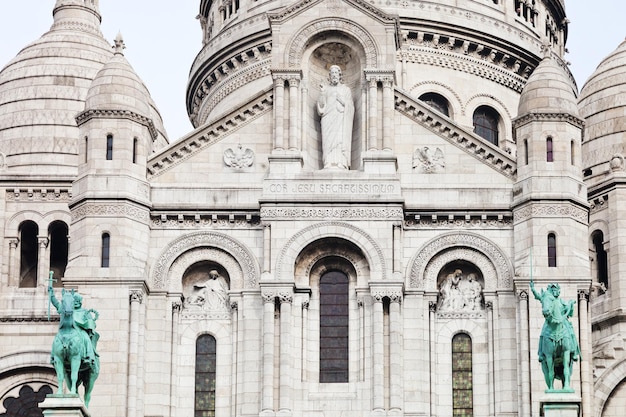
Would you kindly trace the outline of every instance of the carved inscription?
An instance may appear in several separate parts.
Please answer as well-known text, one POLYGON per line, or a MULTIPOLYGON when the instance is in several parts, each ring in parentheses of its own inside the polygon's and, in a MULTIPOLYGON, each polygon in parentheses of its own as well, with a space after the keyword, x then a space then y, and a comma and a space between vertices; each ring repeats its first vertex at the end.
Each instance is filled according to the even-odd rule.
POLYGON ((265 185, 265 192, 272 194, 358 194, 369 195, 386 194, 386 195, 398 193, 396 184, 387 183, 344 183, 334 182, 330 183, 318 182, 292 182, 288 183, 282 182, 272 182, 265 185))

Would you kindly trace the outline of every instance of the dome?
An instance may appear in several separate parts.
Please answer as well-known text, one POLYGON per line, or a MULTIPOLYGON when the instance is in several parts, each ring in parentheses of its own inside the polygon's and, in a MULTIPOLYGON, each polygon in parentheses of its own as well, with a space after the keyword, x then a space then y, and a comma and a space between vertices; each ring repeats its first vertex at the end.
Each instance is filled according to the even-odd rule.
POLYGON ((604 147, 623 154, 622 144, 623 140, 617 135, 626 131, 626 40, 619 45, 617 49, 604 59, 587 81, 581 91, 579 106, 581 115, 586 119, 585 134, 585 141, 592 141, 599 138, 606 138, 601 145, 593 145, 604 147))
POLYGON ((579 117, 575 89, 571 81, 565 72, 554 58, 548 54, 539 64, 529 78, 521 94, 518 109, 518 117, 526 114, 535 113, 566 113, 574 116, 579 117))
POLYGON ((84 107, 84 100, 92 80, 105 62, 112 56, 111 48, 100 32, 100 16, 96 2, 89 0, 58 0, 53 11, 53 23, 49 31, 36 41, 27 46, 0 71, 0 126, 5 126, 0 131, 0 146, 6 157, 9 173, 39 172, 43 175, 72 175, 76 173, 78 129, 74 118, 84 107))
POLYGON ((122 39, 119 34, 115 41, 115 52, 113 56, 96 75, 88 91, 85 103, 85 110, 120 110, 133 112, 145 117, 151 117, 151 108, 148 90, 124 56, 122 51, 125 47, 122 39))

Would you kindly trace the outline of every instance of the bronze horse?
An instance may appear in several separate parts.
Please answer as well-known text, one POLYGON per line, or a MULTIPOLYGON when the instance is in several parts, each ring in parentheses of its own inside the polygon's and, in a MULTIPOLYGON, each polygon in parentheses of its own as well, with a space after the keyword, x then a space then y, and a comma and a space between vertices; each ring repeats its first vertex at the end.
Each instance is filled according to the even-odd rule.
MULTIPOLYGON (((52 345, 52 352, 51 361, 56 371, 58 383, 57 394, 62 394, 64 380, 71 394, 77 394, 77 387, 83 384, 84 388, 84 403, 88 408, 94 383, 99 374, 99 359, 96 355, 90 359, 87 353, 91 347, 91 342, 86 332, 76 327, 74 323, 74 314, 75 304, 74 291, 69 292, 62 289, 61 303, 55 303, 60 315, 60 327, 52 345)), ((55 296, 51 295, 51 299, 55 296)))

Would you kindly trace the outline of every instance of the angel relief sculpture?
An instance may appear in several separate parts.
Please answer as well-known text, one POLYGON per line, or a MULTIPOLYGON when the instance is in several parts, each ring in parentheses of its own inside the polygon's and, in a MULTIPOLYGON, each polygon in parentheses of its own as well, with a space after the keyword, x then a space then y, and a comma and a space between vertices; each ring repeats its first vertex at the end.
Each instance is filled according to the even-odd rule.
POLYGON ((185 297, 185 307, 190 308, 199 308, 203 310, 214 311, 224 311, 228 309, 228 286, 225 279, 219 274, 217 270, 210 270, 208 280, 194 283, 188 290, 189 294, 185 297))
POLYGON ((243 149, 242 145, 238 143, 237 149, 228 148, 224 152, 224 162, 228 167, 240 169, 245 168, 252 166, 254 159, 254 152, 249 148, 243 149))
POLYGON ((427 146, 424 146, 416 149, 413 155, 413 168, 425 173, 434 173, 443 171, 445 164, 443 151, 438 146, 434 151, 427 146))
POLYGON ((440 311, 477 311, 482 309, 482 286, 478 279, 477 275, 473 273, 464 274, 461 269, 457 269, 452 273, 447 275, 440 285, 440 311))

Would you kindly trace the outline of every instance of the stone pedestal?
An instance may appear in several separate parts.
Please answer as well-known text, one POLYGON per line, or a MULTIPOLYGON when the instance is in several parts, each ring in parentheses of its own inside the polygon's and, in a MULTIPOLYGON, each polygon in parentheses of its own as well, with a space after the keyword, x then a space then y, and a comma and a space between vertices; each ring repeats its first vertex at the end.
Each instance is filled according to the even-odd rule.
POLYGON ((540 400, 540 416, 545 417, 581 417, 581 398, 574 393, 560 392, 551 392, 545 394, 540 400))
POLYGON ((52 394, 47 396, 45 400, 38 407, 43 410, 44 417, 90 417, 90 415, 82 400, 75 394, 52 394))

